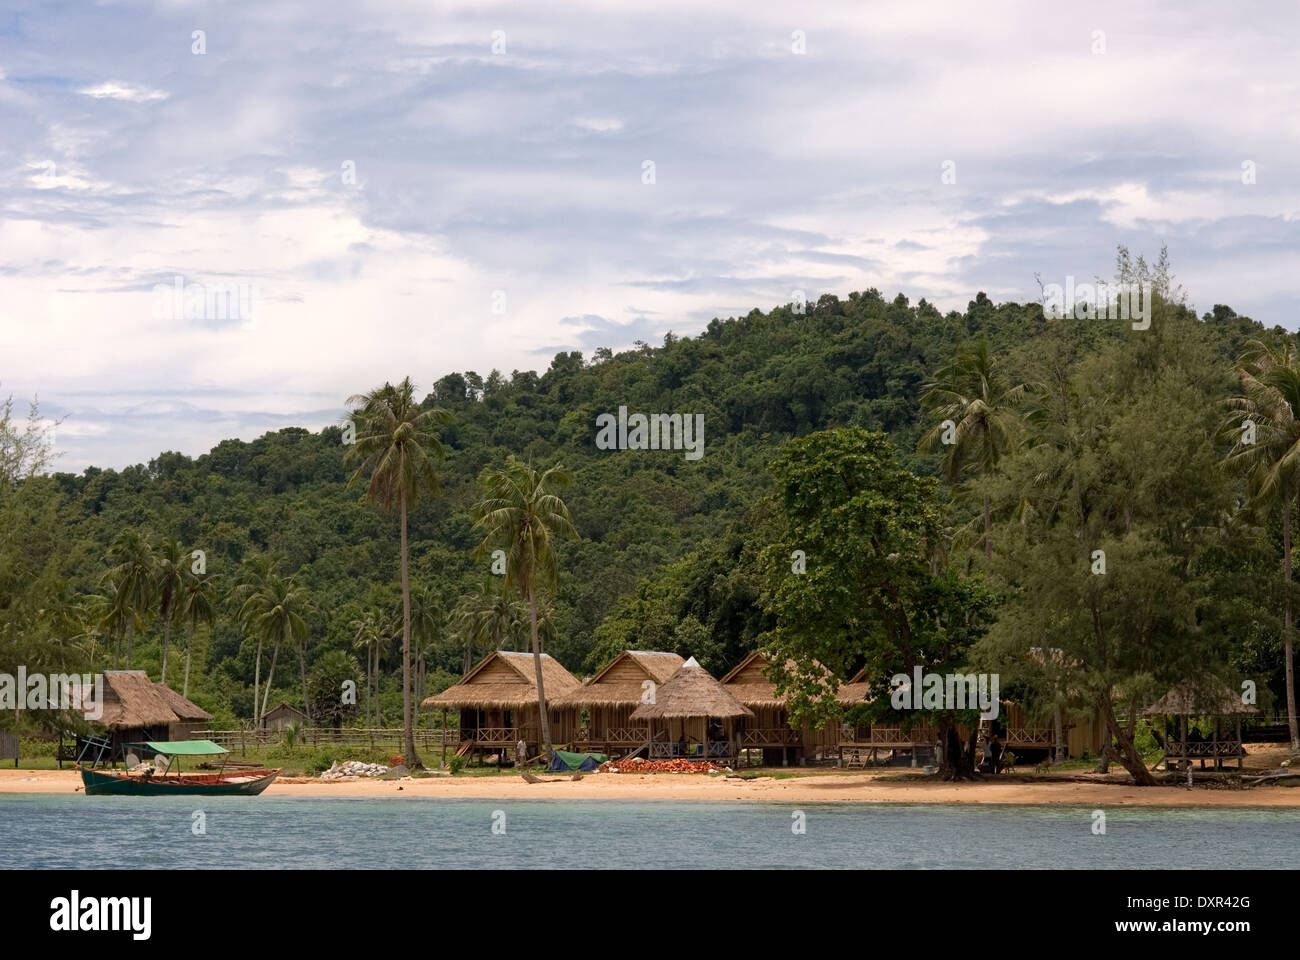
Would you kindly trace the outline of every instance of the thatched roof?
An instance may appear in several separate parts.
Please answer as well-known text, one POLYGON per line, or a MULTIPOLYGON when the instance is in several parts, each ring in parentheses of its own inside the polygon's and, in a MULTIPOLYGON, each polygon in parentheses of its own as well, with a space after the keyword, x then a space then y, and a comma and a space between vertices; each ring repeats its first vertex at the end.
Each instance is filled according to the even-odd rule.
POLYGON ((871 691, 865 667, 856 673, 847 683, 841 684, 837 691, 837 700, 841 705, 850 706, 865 702, 869 697, 871 691))
POLYGON ((718 718, 741 717, 754 717, 753 712, 738 701, 691 657, 666 681, 656 688, 654 703, 641 704, 631 715, 632 719, 707 717, 718 718))
MULTIPOLYGON (((776 684, 767 677, 767 669, 772 661, 761 651, 754 651, 748 655, 720 681, 725 689, 741 703, 752 708, 775 709, 784 707, 786 698, 777 694, 776 684)), ((840 704, 849 705, 861 701, 869 688, 866 683, 854 684, 839 684, 835 697, 840 704)), ((833 683, 833 674, 826 668, 817 663, 823 673, 825 682, 828 686, 833 683)), ((797 667, 794 661, 786 661, 786 671, 793 673, 797 667)))
POLYGON ((1144 715, 1215 716, 1222 716, 1258 713, 1257 708, 1242 702, 1240 695, 1234 693, 1229 687, 1218 684, 1195 686, 1188 680, 1177 685, 1162 697, 1143 711, 1144 715))
POLYGON ((624 650, 594 675, 572 691, 555 698, 556 706, 635 706, 642 701, 644 681, 651 680, 658 686, 666 682, 684 663, 684 659, 674 653, 652 651, 624 650))
POLYGON ((103 712, 99 722, 111 729, 125 729, 169 725, 180 719, 144 671, 104 671, 104 697, 103 712))
POLYGON ((180 721, 188 722, 212 720, 212 715, 165 684, 157 681, 154 685, 155 690, 180 721))
MULTIPOLYGON (((441 693, 426 698, 420 706, 427 708, 462 707, 510 709, 537 704, 537 696, 533 657, 531 653, 496 651, 490 653, 459 682, 441 693)), ((580 687, 580 682, 552 657, 542 653, 542 672, 548 703, 580 687)))

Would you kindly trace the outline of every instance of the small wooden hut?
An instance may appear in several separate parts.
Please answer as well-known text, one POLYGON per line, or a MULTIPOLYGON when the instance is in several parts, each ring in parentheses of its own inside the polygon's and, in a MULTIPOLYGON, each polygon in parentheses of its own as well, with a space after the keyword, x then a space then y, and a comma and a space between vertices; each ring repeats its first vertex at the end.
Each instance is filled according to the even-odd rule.
POLYGON ((124 759, 132 744, 150 740, 161 741, 170 740, 173 725, 182 722, 158 688, 149 678, 145 671, 115 671, 103 671, 104 688, 101 717, 95 722, 104 727, 111 745, 109 753, 102 759, 114 762, 124 759))
POLYGON ((1257 708, 1246 703, 1228 687, 1218 684, 1198 685, 1185 680, 1143 711, 1145 717, 1164 717, 1163 734, 1154 722, 1151 728, 1164 753, 1163 760, 1167 769, 1187 765, 1199 758, 1201 769, 1209 759, 1216 770, 1222 769, 1225 760, 1237 760, 1237 769, 1241 769, 1245 752, 1242 738, 1241 717, 1257 713, 1257 708), (1208 734, 1189 732, 1189 718, 1205 717, 1209 728, 1208 734), (1170 717, 1178 719, 1176 728, 1170 722, 1170 717))
POLYGON ((702 759, 734 758, 739 750, 735 722, 739 719, 754 720, 755 713, 738 701, 692 657, 680 666, 666 682, 657 686, 653 703, 641 703, 630 715, 631 720, 646 723, 651 758, 684 757, 702 759))
MULTIPOLYGON (((540 721, 532 653, 493 651, 468 672, 459 683, 436 695, 426 698, 421 705, 427 709, 454 709, 460 713, 460 740, 457 755, 496 754, 502 759, 515 756, 517 742, 523 741, 531 758, 542 751, 540 721)), ((557 744, 567 743, 572 736, 567 723, 569 712, 556 707, 556 701, 580 686, 580 682, 552 657, 542 653, 542 672, 553 742, 557 744)))
POLYGON ((289 723, 295 723, 306 727, 307 719, 305 712, 294 707, 285 701, 281 701, 276 707, 262 717, 262 730, 270 732, 282 732, 289 723))
POLYGON ((566 726, 573 731, 573 749, 580 752, 599 752, 618 758, 641 748, 648 742, 646 725, 632 722, 631 715, 643 702, 657 694, 658 687, 668 681, 685 661, 675 653, 651 651, 625 650, 615 657, 598 672, 575 689, 555 699, 555 706, 566 714, 566 726))

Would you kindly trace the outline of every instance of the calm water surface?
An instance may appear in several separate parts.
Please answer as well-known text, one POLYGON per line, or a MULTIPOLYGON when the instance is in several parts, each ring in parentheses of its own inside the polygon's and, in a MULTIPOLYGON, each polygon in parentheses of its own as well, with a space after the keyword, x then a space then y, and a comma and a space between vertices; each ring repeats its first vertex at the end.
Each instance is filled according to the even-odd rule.
POLYGON ((1081 868, 1293 868, 1300 860, 1300 810, 1179 808, 1109 809, 1104 836, 1093 835, 1092 809, 1013 806, 746 804, 601 801, 511 801, 378 798, 156 798, 59 796, 0 796, 0 849, 5 867, 34 868, 616 868, 1081 868), (193 834, 194 812, 204 813, 206 834, 193 834), (791 829, 801 812, 807 832, 797 836, 791 829), (494 832, 503 815, 505 833, 494 832))

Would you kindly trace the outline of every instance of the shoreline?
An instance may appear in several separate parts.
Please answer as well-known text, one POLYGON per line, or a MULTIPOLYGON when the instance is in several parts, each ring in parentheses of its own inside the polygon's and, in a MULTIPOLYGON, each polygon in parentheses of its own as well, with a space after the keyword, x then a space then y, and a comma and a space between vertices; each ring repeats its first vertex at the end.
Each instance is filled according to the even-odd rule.
MULTIPOLYGON (((516 800, 540 799, 864 804, 884 803, 998 805, 1262 808, 1300 809, 1300 788, 1272 786, 1236 790, 1200 788, 1189 790, 1181 786, 1135 787, 1125 777, 1096 775, 1061 778, 1012 779, 955 784, 876 774, 828 774, 778 779, 771 777, 744 780, 693 774, 586 774, 581 781, 543 775, 541 783, 529 784, 521 778, 505 776, 433 777, 396 780, 323 780, 299 777, 278 778, 262 795, 279 797, 516 800)), ((82 791, 77 771, 0 769, 0 795, 72 795, 82 791)))

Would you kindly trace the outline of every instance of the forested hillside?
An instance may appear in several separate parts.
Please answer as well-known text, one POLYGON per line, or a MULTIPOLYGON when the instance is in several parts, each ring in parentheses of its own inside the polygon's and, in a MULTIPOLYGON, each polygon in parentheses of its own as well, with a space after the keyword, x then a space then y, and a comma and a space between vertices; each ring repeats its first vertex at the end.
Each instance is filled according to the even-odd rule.
MULTIPOLYGON (((429 391, 424 403, 447 410, 441 495, 420 501, 410 518, 411 583, 429 614, 417 651, 429 669, 425 691, 444 685, 484 648, 455 613, 463 597, 494 588, 489 558, 474 556, 473 504, 482 497, 479 474, 515 455, 541 468, 562 463, 576 478, 564 496, 580 539, 561 544, 559 589, 549 601, 544 647, 576 673, 590 672, 611 653, 630 645, 692 653, 717 675, 731 667, 773 627, 780 606, 764 588, 763 551, 779 539, 769 465, 791 439, 839 426, 887 432, 902 468, 940 478, 947 556, 956 575, 1007 582, 1030 556, 1042 574, 1053 547, 998 532, 988 569, 979 535, 986 501, 995 523, 1016 529, 1019 494, 1009 484, 1033 485, 1034 464, 1011 459, 1008 471, 975 482, 944 474, 944 451, 918 452, 936 417, 922 408, 924 385, 966 345, 982 340, 1016 380, 1048 357, 1070 367, 1067 379, 1096 356, 1119 356, 1143 340, 1120 324, 1046 319, 1039 303, 997 305, 980 293, 960 314, 870 290, 843 298, 827 294, 799 313, 790 305, 712 323, 702 334, 617 353, 558 353, 544 373, 405 370, 395 356, 392 380, 408 375, 429 391), (623 408, 633 412, 704 414, 703 458, 690 462, 678 451, 604 451, 594 445, 596 416, 623 408)), ((257 645, 222 598, 250 557, 275 554, 309 598, 306 671, 380 657, 385 722, 396 721, 400 702, 400 597, 396 521, 363 499, 364 486, 347 487, 341 426, 317 432, 288 428, 250 442, 228 440, 196 458, 164 451, 145 466, 44 475, 12 465, 0 501, 0 664, 110 666, 126 650, 86 598, 103 595, 113 544, 127 530, 151 544, 179 543, 186 557, 200 549, 218 586, 212 621, 196 620, 190 696, 223 718, 251 717, 257 645), (368 617, 380 641, 359 639, 368 617)), ((1174 362, 1198 388, 1225 401, 1235 390, 1234 363, 1251 338, 1295 342, 1219 305, 1200 319, 1173 305, 1167 311, 1196 343, 1174 362)), ((1222 656, 1259 673, 1281 693, 1278 593, 1259 586, 1257 597, 1213 604, 1222 656)), ((1179 411, 1173 392, 1123 428, 1131 438, 1177 429, 1180 416, 1222 420, 1224 410, 1179 411)), ((156 614, 132 624, 134 667, 160 673, 165 618, 156 614)), ((303 700, 298 655, 283 654, 269 702, 303 700)), ((1244 497, 1244 472, 1204 481, 1221 486, 1213 501, 1227 509, 1244 497)), ((1268 560, 1249 560, 1269 578, 1276 571, 1277 517, 1260 528, 1268 560)), ((186 624, 177 618, 170 627, 171 679, 179 675, 186 624)), ((1120 426, 1106 421, 1078 443, 1101 448, 1120 426)), ((1150 498, 1203 495, 1172 478, 1150 498)), ((14 450, 22 443, 21 423, 7 415, 4 427, 14 450)), ((1134 485, 1134 479, 1105 473, 1096 482, 1134 485)), ((526 631, 500 640, 527 649, 526 631)))

